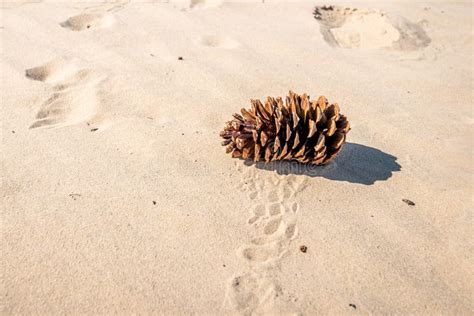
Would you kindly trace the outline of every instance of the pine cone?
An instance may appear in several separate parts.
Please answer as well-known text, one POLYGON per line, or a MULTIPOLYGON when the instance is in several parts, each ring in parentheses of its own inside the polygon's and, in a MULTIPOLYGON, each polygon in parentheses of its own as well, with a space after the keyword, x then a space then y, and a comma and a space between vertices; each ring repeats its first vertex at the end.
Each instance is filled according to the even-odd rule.
POLYGON ((224 139, 221 145, 226 146, 226 152, 231 153, 234 158, 252 159, 256 161, 294 160, 304 163, 309 163, 317 165, 323 165, 332 161, 341 150, 346 139, 346 135, 350 128, 347 118, 341 114, 337 103, 329 105, 327 100, 323 95, 316 100, 310 101, 308 95, 304 94, 300 96, 290 91, 284 104, 281 97, 275 98, 267 97, 264 105, 258 100, 251 100, 252 105, 251 110, 241 109, 242 115, 235 113, 231 121, 227 122, 225 128, 219 135, 224 139))

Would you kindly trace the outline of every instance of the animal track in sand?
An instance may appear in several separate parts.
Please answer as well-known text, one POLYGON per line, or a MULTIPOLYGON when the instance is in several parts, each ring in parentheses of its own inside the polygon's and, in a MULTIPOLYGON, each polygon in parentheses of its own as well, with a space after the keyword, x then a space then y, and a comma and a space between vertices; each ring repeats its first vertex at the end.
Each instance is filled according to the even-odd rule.
POLYGON ((60 23, 61 27, 67 28, 73 31, 83 31, 89 29, 110 27, 114 23, 115 19, 111 14, 107 13, 103 14, 97 13, 84 13, 69 18, 65 21, 60 23))
POLYGON ((239 46, 238 42, 228 37, 223 37, 215 35, 205 35, 200 38, 200 43, 204 46, 216 48, 231 49, 235 48, 239 46))
POLYGON ((368 9, 347 8, 336 6, 319 6, 314 9, 314 16, 320 25, 320 30, 323 36, 324 40, 332 46, 339 46, 345 48, 355 48, 370 49, 389 48, 399 50, 415 50, 428 46, 431 41, 423 29, 421 25, 413 23, 403 17, 389 14, 378 10, 368 9))
POLYGON ((302 188, 304 179, 293 175, 279 175, 275 173, 260 174, 254 167, 247 167, 244 172, 242 181, 239 187, 246 192, 249 199, 252 203, 258 202, 251 209, 251 216, 246 223, 255 229, 256 236, 251 239, 249 243, 242 245, 237 252, 238 256, 248 263, 248 269, 234 277, 228 289, 226 297, 227 308, 247 314, 256 313, 272 313, 272 307, 281 293, 281 287, 274 272, 279 270, 281 258, 289 252, 290 243, 297 235, 298 230, 296 224, 299 205, 294 199, 297 192, 302 188))
POLYGON ((76 65, 72 66, 64 60, 50 62, 44 65, 26 70, 26 76, 32 79, 55 84, 51 88, 51 94, 41 105, 30 128, 30 129, 39 128, 61 127, 80 123, 91 118, 97 113, 97 109, 99 102, 97 93, 98 86, 105 78, 88 69, 81 69, 76 65))
POLYGON ((231 304, 235 304, 235 309, 241 314, 248 315, 255 311, 255 306, 261 306, 263 311, 268 304, 270 308, 273 300, 282 295, 282 291, 280 287, 272 281, 271 277, 263 277, 251 272, 232 278, 230 288, 233 294, 231 304))

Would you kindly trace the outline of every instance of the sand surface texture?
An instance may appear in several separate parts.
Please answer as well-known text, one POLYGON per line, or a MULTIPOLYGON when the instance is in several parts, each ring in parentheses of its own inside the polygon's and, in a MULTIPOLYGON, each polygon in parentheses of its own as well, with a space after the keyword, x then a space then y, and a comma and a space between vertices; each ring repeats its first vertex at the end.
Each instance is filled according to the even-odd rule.
POLYGON ((395 1, 384 2, 242 1, 229 2, 196 0, 161 3, 153 1, 27 1, 3 1, 0 10, 2 161, 1 203, 2 207, 2 314, 145 314, 325 314, 380 313, 469 315, 472 311, 473 116, 473 29, 472 3, 395 1), (233 113, 250 106, 249 99, 286 95, 289 90, 314 96, 324 95, 339 105, 352 124, 346 145, 334 162, 322 168, 289 163, 253 164, 234 159, 224 153, 218 134, 233 113))

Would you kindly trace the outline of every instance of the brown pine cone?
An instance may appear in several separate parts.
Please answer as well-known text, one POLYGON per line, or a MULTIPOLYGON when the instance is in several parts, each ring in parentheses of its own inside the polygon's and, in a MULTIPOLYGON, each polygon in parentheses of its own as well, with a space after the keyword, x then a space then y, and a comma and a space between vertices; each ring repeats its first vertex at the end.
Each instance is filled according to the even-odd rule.
POLYGON ((316 100, 310 101, 308 94, 298 95, 290 91, 284 103, 281 97, 275 98, 267 97, 264 105, 258 100, 251 100, 252 105, 251 110, 241 109, 242 115, 235 113, 231 121, 227 122, 225 128, 219 135, 224 139, 221 145, 226 146, 226 152, 231 153, 234 158, 252 159, 256 161, 294 160, 304 163, 309 163, 317 165, 324 165, 333 160, 343 147, 347 133, 350 129, 349 123, 346 117, 341 114, 337 103, 329 105, 327 100, 323 95, 316 100))

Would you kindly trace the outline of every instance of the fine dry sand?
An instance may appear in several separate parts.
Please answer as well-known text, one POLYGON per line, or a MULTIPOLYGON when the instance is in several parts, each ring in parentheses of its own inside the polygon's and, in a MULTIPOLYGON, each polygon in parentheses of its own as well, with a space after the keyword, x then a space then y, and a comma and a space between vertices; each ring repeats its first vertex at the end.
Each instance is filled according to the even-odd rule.
POLYGON ((472 2, 357 1, 235 1, 227 3, 204 0, 159 2, 151 1, 79 1, 6 1, 2 1, 0 25, 1 42, 2 175, 2 314, 260 314, 426 314, 467 315, 473 312, 472 234, 473 184, 473 11, 472 2), (317 168, 293 163, 249 164, 225 154, 218 136, 225 122, 252 98, 286 95, 289 89, 316 97, 322 94, 340 105, 352 126, 344 149, 332 165, 317 168))

